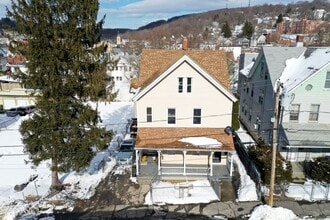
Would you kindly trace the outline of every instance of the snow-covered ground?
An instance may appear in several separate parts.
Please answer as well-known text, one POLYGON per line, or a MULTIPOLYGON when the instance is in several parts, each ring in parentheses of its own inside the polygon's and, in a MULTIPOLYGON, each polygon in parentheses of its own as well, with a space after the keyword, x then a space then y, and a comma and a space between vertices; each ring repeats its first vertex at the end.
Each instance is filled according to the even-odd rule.
MULTIPOLYGON (((51 212, 55 209, 59 209, 72 207, 71 203, 75 198, 88 199, 93 195, 96 187, 100 181, 112 171, 116 163, 113 154, 118 147, 119 142, 125 137, 127 122, 133 115, 132 111, 133 105, 130 101, 131 95, 127 91, 123 91, 120 98, 123 102, 99 103, 89 103, 99 111, 102 122, 100 125, 115 131, 115 135, 107 150, 98 153, 87 168, 83 171, 79 173, 75 172, 61 174, 60 178, 63 183, 67 185, 66 189, 58 194, 49 196, 49 188, 51 181, 49 166, 48 161, 42 163, 37 167, 32 166, 28 161, 28 157, 24 152, 20 134, 18 129, 21 122, 30 116, 18 117, 17 120, 12 120, 11 125, 0 129, 0 219, 14 219, 17 214, 32 212, 38 212, 40 207, 47 212, 51 212), (55 207, 46 201, 53 200, 63 201, 62 205, 55 207), (14 189, 16 185, 27 185, 20 192, 14 189), (32 200, 39 198, 36 202, 32 200)), ((158 203, 178 204, 197 203, 207 203, 218 199, 212 188, 207 181, 196 181, 187 183, 174 184, 163 182, 158 182, 154 187, 152 194, 148 193, 145 199, 145 204, 158 203), (180 193, 179 187, 186 188, 180 193)), ((244 167, 235 154, 232 158, 237 166, 240 174, 241 182, 238 193, 238 201, 253 201, 257 200, 256 188, 254 183, 246 173, 244 167)), ((279 216, 278 211, 285 217, 282 219, 294 219, 290 210, 260 206, 255 209, 251 216, 251 219, 272 219, 272 216, 279 216)), ((289 187, 287 196, 308 200, 307 190, 300 187, 299 190, 289 187)), ((241 128, 238 133, 243 142, 253 142, 252 138, 241 128)), ((115 173, 120 174, 125 173, 126 167, 115 170, 115 173)), ((0 121, 7 121, 6 115, 0 115, 0 121)), ((318 190, 314 187, 314 198, 318 190)))
MULTIPOLYGON (((49 193, 49 189, 51 182, 51 175, 48 161, 42 163, 37 167, 32 166, 28 161, 28 156, 24 152, 20 134, 18 129, 21 122, 30 116, 19 117, 18 120, 6 128, 0 131, 0 174, 1 178, 0 187, 0 218, 2 213, 7 213, 2 219, 13 219, 17 214, 22 212, 27 208, 28 204, 26 203, 27 199, 34 199, 41 197, 38 206, 40 206, 41 201, 47 201, 44 197, 49 193), (21 185, 23 184, 27 186, 19 192, 14 189, 16 185, 21 185)), ((108 150, 97 153, 90 165, 87 169, 79 173, 75 172, 60 174, 60 180, 67 185, 66 190, 51 199, 75 198, 86 199, 90 198, 94 193, 95 188, 102 179, 112 170, 116 163, 115 159, 111 154, 118 146, 118 140, 122 140, 125 134, 127 122, 132 116, 132 102, 114 102, 112 103, 99 103, 98 108, 102 122, 101 126, 104 126, 108 129, 112 129, 116 132, 115 136, 109 146, 108 150)), ((37 203, 32 203, 32 206, 37 206, 37 203)))

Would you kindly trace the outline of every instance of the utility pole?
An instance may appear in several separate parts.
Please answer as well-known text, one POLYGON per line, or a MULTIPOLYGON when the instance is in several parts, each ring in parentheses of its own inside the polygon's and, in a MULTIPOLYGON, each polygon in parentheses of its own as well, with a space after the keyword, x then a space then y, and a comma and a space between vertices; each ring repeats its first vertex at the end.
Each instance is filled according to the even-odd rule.
POLYGON ((277 133, 278 129, 279 103, 280 89, 281 85, 280 81, 277 81, 276 95, 275 97, 274 116, 273 131, 272 150, 272 156, 271 173, 270 182, 269 201, 269 206, 272 207, 273 207, 273 196, 274 192, 275 174, 276 164, 277 144, 277 133))

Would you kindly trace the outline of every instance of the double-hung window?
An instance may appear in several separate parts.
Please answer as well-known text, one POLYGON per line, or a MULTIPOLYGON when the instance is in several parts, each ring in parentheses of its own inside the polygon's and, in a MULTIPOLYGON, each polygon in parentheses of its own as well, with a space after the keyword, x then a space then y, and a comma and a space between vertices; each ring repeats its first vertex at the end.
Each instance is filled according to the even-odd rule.
POLYGON ((324 88, 330 88, 330 71, 327 71, 326 76, 324 88))
POLYGON ((290 120, 293 121, 298 121, 299 117, 299 115, 300 105, 298 104, 293 104, 291 105, 290 114, 290 120))
POLYGON ((192 91, 192 78, 190 77, 179 77, 178 80, 178 93, 191 93, 192 91))
POLYGON ((193 124, 201 124, 201 109, 194 109, 193 112, 193 124))
POLYGON ((176 113, 174 108, 169 108, 168 111, 168 124, 175 124, 176 122, 176 113))
POLYGON ((152 108, 151 107, 147 107, 146 110, 147 122, 152 122, 152 108))
POLYGON ((178 91, 179 93, 183 93, 183 77, 179 77, 178 80, 178 91))
POLYGON ((309 117, 309 121, 318 121, 318 120, 320 105, 316 104, 313 104, 312 103, 310 112, 309 117))

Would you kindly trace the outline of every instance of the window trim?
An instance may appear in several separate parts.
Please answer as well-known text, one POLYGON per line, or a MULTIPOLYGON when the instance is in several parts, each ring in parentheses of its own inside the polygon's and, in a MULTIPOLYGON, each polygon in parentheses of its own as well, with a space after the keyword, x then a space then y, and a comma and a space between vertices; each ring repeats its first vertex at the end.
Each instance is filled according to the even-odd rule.
POLYGON ((328 71, 327 70, 326 75, 325 81, 324 88, 329 89, 330 89, 330 71, 328 71))
POLYGON ((199 108, 194 108, 193 111, 193 124, 196 125, 201 124, 202 117, 201 116, 201 110, 203 109, 199 108), (195 114, 198 113, 199 110, 199 114, 195 114))
POLYGON ((147 120, 145 121, 149 122, 147 123, 152 122, 152 107, 147 107, 146 110, 146 116, 147 120))
POLYGON ((178 93, 183 93, 183 77, 178 77, 178 93))
POLYGON ((289 120, 292 121, 299 121, 300 105, 301 104, 293 104, 292 103, 291 108, 294 106, 298 108, 296 109, 290 109, 289 114, 289 120))
POLYGON ((309 119, 310 122, 317 122, 319 118, 320 104, 311 104, 310 108, 309 119), (314 112, 313 107, 317 107, 317 111, 315 111, 314 112))
POLYGON ((176 124, 176 109, 174 108, 168 108, 168 121, 167 119, 168 124, 176 124), (172 110, 172 114, 171 112, 172 110))

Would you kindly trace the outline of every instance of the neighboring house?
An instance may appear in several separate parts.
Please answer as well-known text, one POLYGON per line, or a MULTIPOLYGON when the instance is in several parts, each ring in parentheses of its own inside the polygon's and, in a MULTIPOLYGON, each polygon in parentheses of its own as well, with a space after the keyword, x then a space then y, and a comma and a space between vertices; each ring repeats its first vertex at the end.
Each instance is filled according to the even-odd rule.
POLYGON ((109 64, 107 66, 107 75, 110 81, 114 85, 113 89, 114 90, 110 92, 117 92, 117 96, 116 100, 126 101, 130 101, 128 100, 122 100, 125 98, 133 96, 125 93, 127 93, 126 89, 125 91, 120 89, 124 86, 129 88, 130 87, 131 79, 136 78, 137 76, 137 64, 136 64, 139 58, 138 56, 132 55, 125 53, 119 48, 113 48, 112 52, 108 52, 108 57, 109 61, 116 61, 115 65, 109 64))
POLYGON ((262 46, 266 44, 266 36, 262 34, 254 34, 251 39, 251 45, 249 46, 253 47, 262 46))
POLYGON ((9 76, 7 75, 3 75, 5 76, 0 76, 0 105, 2 105, 3 109, 7 110, 13 107, 30 105, 35 103, 35 98, 31 96, 31 90, 23 88, 22 87, 19 82, 19 81, 15 80, 9 76))
POLYGON ((136 172, 139 177, 147 176, 146 169, 153 175, 157 174, 163 177, 170 177, 181 178, 194 176, 201 178, 212 176, 231 178, 234 163, 230 159, 231 153, 235 152, 232 135, 226 133, 225 128, 232 125, 232 108, 236 98, 231 94, 225 52, 217 50, 192 51, 185 49, 187 45, 183 43, 184 50, 143 50, 142 54, 139 79, 133 83, 133 87, 140 88, 133 99, 138 123, 138 128, 136 140, 136 172), (158 159, 152 166, 151 160, 146 156, 155 153, 153 159, 158 159))
POLYGON ((255 62, 240 71, 239 80, 240 114, 240 119, 255 140, 261 140, 268 144, 272 144, 273 136, 273 129, 275 102, 275 85, 279 79, 283 88, 279 103, 280 107, 279 129, 278 136, 279 150, 285 158, 294 161, 299 161, 329 154, 330 144, 330 114, 325 113, 330 111, 330 106, 328 102, 330 99, 330 48, 281 47, 263 47, 255 61, 255 62))
POLYGON ((15 54, 17 55, 9 55, 7 58, 7 62, 6 66, 9 75, 5 75, 0 77, 0 105, 3 105, 3 109, 8 109, 12 107, 30 105, 35 103, 35 98, 31 94, 32 90, 24 88, 22 86, 18 80, 11 78, 10 74, 20 71, 26 73, 27 69, 25 65, 26 60, 23 56, 15 54))

